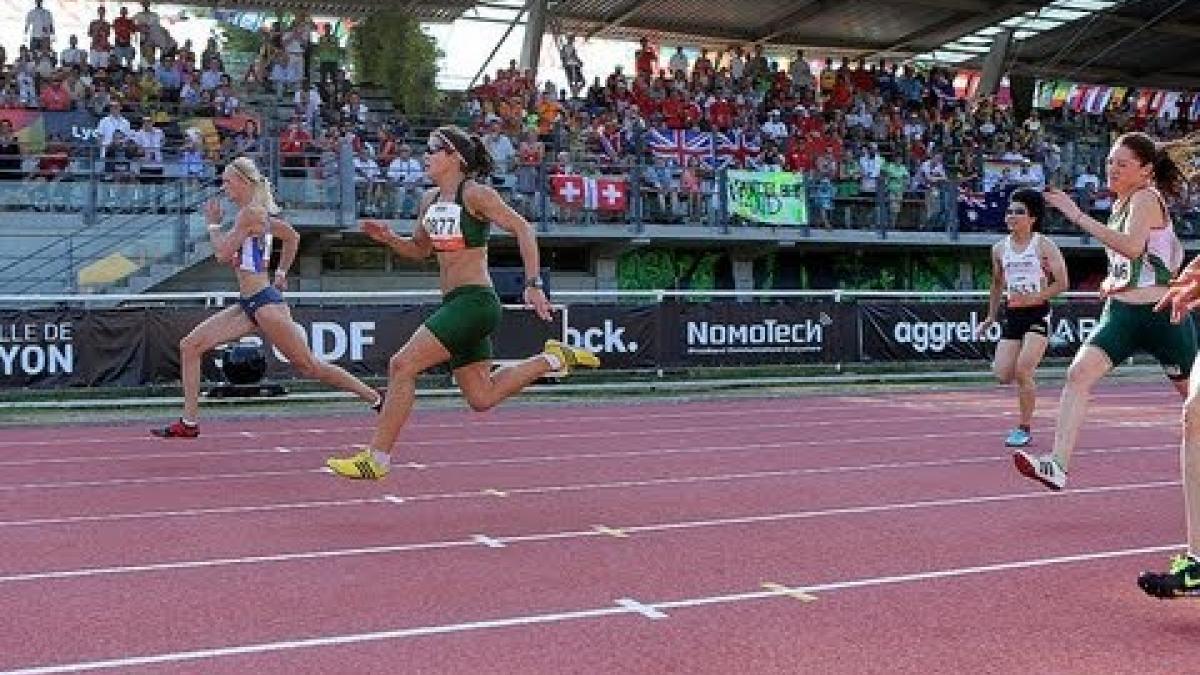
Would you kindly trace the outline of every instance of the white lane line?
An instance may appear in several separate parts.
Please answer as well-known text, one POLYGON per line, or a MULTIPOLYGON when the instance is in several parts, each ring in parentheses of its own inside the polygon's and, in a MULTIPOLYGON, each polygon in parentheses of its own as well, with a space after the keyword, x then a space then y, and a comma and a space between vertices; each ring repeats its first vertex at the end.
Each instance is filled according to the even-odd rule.
MULTIPOLYGON (((718 451, 739 451, 745 449, 828 446, 832 447, 916 440, 994 436, 1001 434, 999 430, 987 429, 974 431, 941 432, 884 436, 783 442, 689 447, 601 453, 581 453, 562 455, 542 455, 417 462, 398 464, 397 468, 423 469, 560 462, 581 459, 607 459, 675 454, 700 453, 718 451)), ((255 448, 175 453, 134 453, 113 455, 61 457, 0 461, 0 467, 41 466, 47 464, 81 464, 120 461, 132 459, 182 459, 223 456, 239 456, 289 451, 294 452, 316 451, 335 452, 340 449, 335 446, 293 446, 289 448, 259 449, 255 448)), ((1158 427, 1175 429, 1179 422, 1173 421, 1169 423, 1139 423, 1138 427, 1158 427)), ((524 436, 508 438, 493 438, 492 441, 526 441, 539 439, 544 436, 524 436)), ((424 445, 457 445, 456 441, 447 440, 434 443, 416 442, 405 443, 405 447, 424 445)), ((1092 424, 1091 429, 1118 428, 1126 427, 1125 423, 1092 424)), ((754 430, 771 426, 753 425, 754 430)), ((644 432, 648 434, 662 433, 656 430, 644 432)), ((733 427, 722 427, 727 431, 737 429, 733 427)))
POLYGON ((1078 554, 919 572, 909 574, 838 581, 815 585, 790 587, 786 590, 766 590, 689 598, 662 602, 642 603, 625 598, 617 601, 617 605, 573 611, 526 615, 495 619, 351 634, 335 635, 182 651, 62 664, 35 666, 6 671, 0 675, 47 675, 215 659, 242 655, 271 653, 444 634, 464 633, 486 629, 544 624, 628 614, 647 615, 646 610, 666 617, 665 610, 684 609, 784 597, 797 591, 807 594, 883 586, 890 586, 1059 565, 1065 565, 1168 552, 1180 549, 1184 544, 1167 544, 1078 554))
POLYGON ((794 598, 802 602, 808 603, 816 601, 817 597, 793 588, 774 582, 765 582, 760 585, 766 590, 772 591, 794 598))
MULTIPOLYGON (((871 505, 864 505, 785 513, 763 514, 694 521, 682 521, 622 527, 623 533, 649 533, 801 520, 850 515, 858 515, 1010 502, 1032 499, 1056 499, 1177 487, 1180 481, 1161 481, 1148 483, 1110 485, 1059 492, 1042 491, 871 505)), ((220 567, 292 562, 306 560, 400 553, 425 550, 435 550, 479 545, 479 540, 472 539, 264 555, 87 568, 15 574, 0 577, 0 584, 220 567)), ((495 541, 505 544, 546 542, 589 537, 607 537, 612 535, 597 528, 587 530, 565 531, 494 537, 495 541)))
MULTIPOLYGON (((619 412, 622 408, 614 407, 612 412, 596 415, 573 415, 572 420, 581 424, 660 419, 677 419, 760 416, 776 416, 794 413, 808 417, 825 412, 835 412, 866 403, 909 405, 915 402, 909 397, 922 395, 909 393, 875 397, 840 397, 820 396, 794 399, 797 404, 777 408, 742 405, 748 399, 736 398, 725 399, 721 402, 735 409, 655 413, 619 412), (814 399, 839 401, 834 406, 803 406, 804 402, 814 399)), ((239 438, 249 434, 256 438, 310 434, 334 434, 375 430, 373 425, 349 425, 342 423, 331 426, 285 429, 264 429, 252 432, 232 431, 204 433, 202 440, 239 438)), ((140 434, 131 436, 108 436, 35 440, 0 440, 0 447, 60 446, 135 442, 162 443, 161 439, 140 434)), ((508 426, 528 426, 537 423, 536 417, 523 416, 495 419, 430 423, 416 423, 409 430, 414 433, 432 429, 454 429, 508 426)), ((1160 401, 1154 399, 1158 392, 1126 393, 1092 394, 1092 402, 1113 399, 1145 399, 1145 405, 1128 406, 1130 411, 1142 411, 1159 407, 1160 401)), ((1007 397, 996 397, 986 390, 968 392, 975 400, 966 402, 931 400, 939 411, 965 402, 975 406, 986 405, 990 411, 993 405, 1009 401, 1007 397), (987 398, 983 404, 976 397, 987 398)), ((975 417, 1009 418, 1013 416, 1011 412, 995 411, 975 417)), ((118 427, 97 426, 94 433, 100 434, 118 427)), ((876 420, 833 420, 829 423, 850 423, 876 420)), ((438 442, 453 443, 454 438, 438 442)), ((909 415, 898 420, 913 419, 909 415)), ((692 405, 686 401, 680 405, 692 405)), ((757 400, 778 400, 766 398, 757 400)))
MULTIPOLYGON (((385 495, 377 499, 325 500, 309 502, 220 507, 55 517, 0 521, 0 527, 20 527, 162 518, 203 516, 373 504, 382 501, 397 503, 489 497, 506 497, 512 494, 546 494, 603 489, 631 488, 706 482, 729 482, 737 480, 794 476, 835 474, 923 468, 940 468, 963 465, 1011 462, 1007 456, 987 455, 954 459, 816 467, 734 474, 724 474, 610 482, 499 489, 493 488, 444 493, 424 493, 405 496, 385 495)), ((1074 455, 1113 455, 1177 449, 1177 443, 1107 449, 1077 450, 1074 455)), ((194 480, 213 479, 217 477, 193 476, 194 480)), ((326 473, 327 469, 321 468, 309 472, 326 473)))
POLYGON ((472 536, 472 540, 489 548, 503 548, 507 545, 501 541, 483 534, 476 534, 472 536))
POLYGON ((224 480, 255 479, 329 473, 327 468, 308 469, 212 474, 134 478, 120 478, 85 481, 52 482, 0 485, 0 492, 42 489, 65 489, 135 485, 182 483, 224 480))
POLYGON ((616 604, 619 606, 641 615, 652 620, 658 620, 669 618, 666 614, 651 606, 642 603, 632 598, 621 598, 616 600, 616 604))
MULTIPOLYGON (((284 446, 276 446, 274 449, 275 452, 284 453, 292 453, 293 451, 292 449, 284 446)), ((180 458, 185 455, 179 455, 180 458)))

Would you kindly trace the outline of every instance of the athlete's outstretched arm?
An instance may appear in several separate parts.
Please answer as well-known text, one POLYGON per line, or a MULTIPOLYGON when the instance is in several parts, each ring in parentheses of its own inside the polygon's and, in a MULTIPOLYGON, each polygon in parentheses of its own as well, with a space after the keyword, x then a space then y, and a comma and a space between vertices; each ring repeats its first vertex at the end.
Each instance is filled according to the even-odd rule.
POLYGON ((1129 259, 1136 259, 1144 253, 1151 229, 1163 223, 1162 209, 1155 196, 1146 191, 1138 192, 1130 197, 1129 233, 1122 233, 1110 228, 1105 224, 1089 216, 1065 193, 1058 189, 1046 190, 1045 196, 1047 204, 1061 211, 1065 218, 1075 224, 1109 248, 1129 259))

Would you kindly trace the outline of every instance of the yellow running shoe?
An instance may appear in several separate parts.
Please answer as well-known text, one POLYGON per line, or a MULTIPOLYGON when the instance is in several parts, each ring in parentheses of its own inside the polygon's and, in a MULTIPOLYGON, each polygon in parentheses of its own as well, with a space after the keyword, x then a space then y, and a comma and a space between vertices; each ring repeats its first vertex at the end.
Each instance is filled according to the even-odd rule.
POLYGON ((369 479, 376 480, 384 478, 389 472, 389 467, 382 465, 374 459, 369 449, 364 449, 348 458, 328 458, 326 464, 336 475, 352 479, 369 479))
POLYGON ((564 365, 564 372, 569 374, 574 367, 598 368, 600 364, 599 358, 587 350, 571 347, 556 340, 547 340, 544 345, 544 352, 555 355, 564 365))

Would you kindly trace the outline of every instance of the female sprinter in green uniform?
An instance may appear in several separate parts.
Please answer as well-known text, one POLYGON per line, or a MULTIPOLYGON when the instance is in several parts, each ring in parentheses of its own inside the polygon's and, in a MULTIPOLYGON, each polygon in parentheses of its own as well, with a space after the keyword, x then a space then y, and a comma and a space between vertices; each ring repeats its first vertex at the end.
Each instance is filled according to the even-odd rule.
POLYGON ((388 393, 377 428, 368 447, 348 458, 330 458, 326 463, 335 474, 348 478, 380 479, 389 472, 391 450, 413 407, 417 375, 446 361, 472 410, 486 411, 548 373, 578 366, 599 367, 599 360, 589 352, 548 340, 542 353, 492 374, 490 336, 499 324, 502 306, 490 282, 486 249, 491 222, 515 235, 527 275, 524 299, 542 319, 551 320, 551 309, 539 277, 539 253, 534 233, 526 220, 506 205, 495 190, 471 179, 492 173, 492 160, 480 138, 453 126, 439 127, 430 136, 427 154, 427 174, 437 186, 425 194, 412 238, 399 237, 380 221, 364 221, 364 233, 404 257, 420 261, 437 251, 443 302, 390 361, 388 393))
POLYGON ((988 313, 979 330, 985 331, 995 322, 1003 291, 1005 298, 1001 336, 994 355, 993 372, 1002 384, 1017 382, 1019 415, 1018 426, 1010 432, 1005 442, 1008 447, 1023 447, 1032 443, 1031 426, 1036 400, 1035 370, 1044 356, 1050 337, 1050 300, 1068 288, 1066 264, 1058 245, 1038 232, 1045 217, 1045 200, 1039 191, 1026 188, 1012 192, 1005 219, 1011 233, 993 246, 991 255, 993 270, 988 313))
POLYGON ((1094 384, 1115 366, 1141 350, 1154 356, 1181 395, 1187 395, 1188 381, 1197 352, 1196 332, 1190 315, 1176 325, 1168 316, 1154 309, 1167 293, 1169 282, 1182 265, 1183 249, 1173 227, 1164 197, 1177 197, 1181 188, 1181 173, 1172 160, 1161 153, 1152 138, 1139 132, 1119 136, 1107 159, 1107 184, 1117 197, 1107 226, 1086 215, 1062 190, 1048 190, 1045 201, 1106 246, 1110 268, 1100 290, 1107 299, 1097 326, 1071 364, 1061 397, 1053 453, 1038 457, 1019 450, 1013 454, 1018 472, 1057 491, 1066 485, 1069 460, 1085 415, 1090 391, 1094 384))

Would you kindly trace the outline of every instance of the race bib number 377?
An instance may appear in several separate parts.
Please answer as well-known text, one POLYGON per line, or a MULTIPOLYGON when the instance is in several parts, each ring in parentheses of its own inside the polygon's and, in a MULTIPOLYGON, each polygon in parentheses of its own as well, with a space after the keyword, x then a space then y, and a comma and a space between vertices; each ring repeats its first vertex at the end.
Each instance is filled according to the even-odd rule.
POLYGON ((423 220, 423 226, 431 238, 435 250, 440 252, 461 250, 465 248, 466 244, 461 227, 462 206, 452 203, 433 203, 427 210, 423 220))

